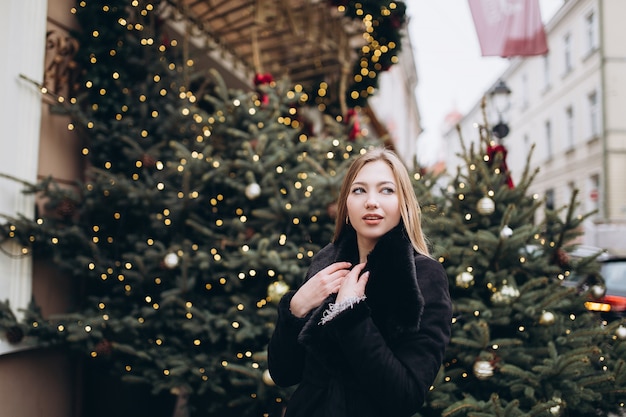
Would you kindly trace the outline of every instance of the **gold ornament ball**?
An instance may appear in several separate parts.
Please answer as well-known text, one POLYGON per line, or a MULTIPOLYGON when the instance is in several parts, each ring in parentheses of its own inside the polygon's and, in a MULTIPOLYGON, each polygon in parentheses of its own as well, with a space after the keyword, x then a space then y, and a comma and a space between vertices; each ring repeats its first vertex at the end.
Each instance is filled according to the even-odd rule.
POLYGON ((479 360, 474 363, 473 370, 475 377, 480 380, 484 380, 489 378, 493 376, 494 372, 494 368, 491 362, 486 360, 479 360))
POLYGON ((555 321, 555 316, 552 312, 548 311, 543 311, 540 318, 539 323, 543 325, 552 325, 555 321))
POLYGON ((458 287, 467 289, 468 288, 474 284, 474 277, 470 272, 464 271, 456 276, 456 284, 458 287))
POLYGON ((267 292, 270 299, 273 303, 278 303, 283 296, 290 290, 289 286, 283 281, 278 281, 271 283, 268 287, 267 292))
POLYGON ((495 210, 495 203, 491 198, 487 197, 483 197, 478 201, 477 205, 477 209, 479 213, 483 215, 487 215, 492 214, 495 210))
POLYGON ((270 370, 264 370, 263 374, 262 375, 262 379, 265 384, 269 386, 275 386, 275 382, 273 380, 269 371, 270 370))

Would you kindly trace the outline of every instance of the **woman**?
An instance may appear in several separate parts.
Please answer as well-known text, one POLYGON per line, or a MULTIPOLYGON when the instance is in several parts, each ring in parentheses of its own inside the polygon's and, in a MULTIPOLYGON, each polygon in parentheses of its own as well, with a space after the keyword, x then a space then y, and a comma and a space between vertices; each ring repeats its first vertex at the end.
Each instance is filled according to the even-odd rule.
POLYGON ((333 241, 314 257, 303 284, 297 291, 290 291, 280 300, 277 324, 268 348, 269 371, 275 383, 281 386, 299 385, 287 405, 285 417, 409 417, 418 410, 441 365, 444 351, 450 337, 451 309, 447 277, 440 263, 430 258, 420 223, 421 213, 406 169, 394 152, 376 147, 356 159, 346 173, 338 201, 337 220, 333 241))

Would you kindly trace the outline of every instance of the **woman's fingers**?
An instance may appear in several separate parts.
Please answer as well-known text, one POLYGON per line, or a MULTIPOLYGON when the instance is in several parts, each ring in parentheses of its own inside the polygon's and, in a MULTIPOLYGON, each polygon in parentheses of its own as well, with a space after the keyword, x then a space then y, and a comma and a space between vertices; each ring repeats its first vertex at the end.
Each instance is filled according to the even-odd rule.
POLYGON ((370 275, 370 271, 367 271, 361 275, 358 279, 357 283, 357 287, 362 295, 365 293, 365 288, 367 284, 370 275))
POLYGON ((342 283, 349 272, 350 262, 338 262, 330 265, 317 273, 300 287, 292 298, 290 307, 293 314, 299 317, 303 317, 312 309, 320 305, 329 294, 336 293, 340 290, 342 283))
POLYGON ((337 302, 340 302, 348 298, 355 297, 360 297, 364 295, 367 282, 369 276, 369 272, 362 273, 365 263, 362 263, 357 265, 347 274, 340 287, 337 298, 337 302))

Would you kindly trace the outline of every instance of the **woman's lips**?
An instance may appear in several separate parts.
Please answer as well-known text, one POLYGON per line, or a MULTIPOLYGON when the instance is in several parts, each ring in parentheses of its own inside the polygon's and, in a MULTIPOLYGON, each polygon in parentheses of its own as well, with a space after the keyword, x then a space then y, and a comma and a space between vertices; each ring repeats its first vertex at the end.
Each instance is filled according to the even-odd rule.
POLYGON ((379 215, 375 214, 367 214, 362 217, 362 218, 365 223, 369 225, 375 225, 380 223, 383 219, 383 217, 379 215))

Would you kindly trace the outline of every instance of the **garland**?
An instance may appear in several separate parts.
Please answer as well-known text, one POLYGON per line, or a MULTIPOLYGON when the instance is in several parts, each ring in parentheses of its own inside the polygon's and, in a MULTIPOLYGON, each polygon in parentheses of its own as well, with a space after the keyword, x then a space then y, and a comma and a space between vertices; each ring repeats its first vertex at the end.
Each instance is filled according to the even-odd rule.
POLYGON ((406 22, 406 4, 401 1, 377 0, 328 0, 330 4, 336 7, 349 18, 362 20, 366 28, 364 36, 367 44, 358 51, 359 57, 354 65, 352 82, 346 93, 346 104, 352 108, 365 105, 369 97, 374 94, 378 86, 378 74, 385 71, 398 62, 398 56, 402 46, 402 36, 400 31, 406 22))

